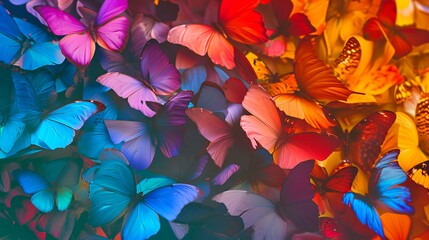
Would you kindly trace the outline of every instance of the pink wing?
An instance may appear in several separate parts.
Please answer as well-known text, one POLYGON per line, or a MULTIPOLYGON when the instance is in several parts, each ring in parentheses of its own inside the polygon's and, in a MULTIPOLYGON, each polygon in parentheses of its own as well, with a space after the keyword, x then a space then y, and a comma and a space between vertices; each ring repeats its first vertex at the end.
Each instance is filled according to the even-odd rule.
POLYGON ((298 164, 304 161, 313 159, 318 160, 324 160, 341 144, 337 137, 331 135, 315 133, 299 133, 301 134, 296 134, 289 137, 282 143, 278 144, 278 146, 274 153, 274 160, 281 168, 286 169, 292 169, 298 164))
POLYGON ((174 27, 169 32, 167 39, 168 41, 173 43, 182 45, 187 47, 199 55, 204 56, 207 52, 213 63, 221 65, 231 69, 235 67, 234 56, 234 51, 233 47, 226 39, 222 34, 218 33, 215 29, 210 26, 201 24, 190 24, 186 25, 182 25, 174 27))
POLYGON ((275 145, 281 135, 283 130, 279 114, 273 100, 261 86, 253 84, 248 91, 242 103, 244 108, 254 116, 242 116, 240 125, 242 126, 253 145, 255 149, 257 145, 256 141, 258 141, 261 145, 272 153, 275 145))
POLYGON ((100 9, 97 16, 96 21, 96 25, 101 25, 109 21, 114 18, 119 14, 120 14, 126 10, 128 6, 128 1, 126 0, 105 0, 100 9))
POLYGON ((37 6, 33 8, 41 15, 41 16, 46 22, 53 33, 60 36, 82 32, 86 32, 87 28, 86 26, 71 15, 65 12, 53 7, 49 6, 37 6))
POLYGON ((66 36, 60 40, 59 45, 62 53, 69 61, 78 66, 84 67, 88 66, 95 53, 95 43, 91 36, 88 32, 84 31, 85 32, 71 34, 66 36))
POLYGON ((192 108, 185 111, 187 115, 197 126, 199 131, 210 143, 207 150, 217 166, 222 167, 226 156, 230 147, 233 147, 234 141, 232 134, 232 130, 228 123, 216 116, 211 112, 202 108, 192 108))
POLYGON ((127 98, 129 103, 131 107, 140 111, 147 116, 150 117, 154 116, 155 112, 154 112, 146 105, 146 101, 156 102, 157 100, 155 93, 144 85, 142 82, 127 75, 116 72, 107 73, 99 77, 97 81, 103 85, 108 87, 114 90, 116 94, 123 98, 127 98))
POLYGON ((128 39, 128 35, 129 23, 128 19, 124 16, 120 16, 104 24, 97 27, 96 29, 97 43, 102 47, 109 50, 114 51, 121 51, 125 46, 128 39))

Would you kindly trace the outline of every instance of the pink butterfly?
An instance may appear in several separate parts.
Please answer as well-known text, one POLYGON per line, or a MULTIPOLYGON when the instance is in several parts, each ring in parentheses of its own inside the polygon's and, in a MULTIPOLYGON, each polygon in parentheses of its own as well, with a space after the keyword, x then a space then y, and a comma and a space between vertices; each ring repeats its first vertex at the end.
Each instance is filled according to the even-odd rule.
POLYGON ((95 21, 87 21, 84 23, 78 20, 70 14, 50 6, 36 6, 35 9, 42 17, 46 22, 51 30, 56 35, 60 36, 67 35, 59 41, 59 45, 62 52, 67 59, 74 64, 80 67, 84 67, 88 66, 95 53, 95 41, 103 48, 113 51, 121 51, 125 46, 128 36, 129 20, 124 16, 117 16, 126 10, 128 6, 127 0, 107 0, 102 4, 95 21))
POLYGON ((110 72, 103 75, 98 78, 97 81, 105 86, 112 88, 121 98, 127 98, 131 107, 140 111, 148 117, 152 117, 155 113, 146 105, 146 101, 157 102, 157 95, 167 96, 172 94, 180 88, 180 74, 174 66, 175 65, 169 63, 168 57, 164 53, 155 39, 148 41, 143 49, 140 62, 141 70, 142 80, 134 79, 136 78, 117 72, 110 72))

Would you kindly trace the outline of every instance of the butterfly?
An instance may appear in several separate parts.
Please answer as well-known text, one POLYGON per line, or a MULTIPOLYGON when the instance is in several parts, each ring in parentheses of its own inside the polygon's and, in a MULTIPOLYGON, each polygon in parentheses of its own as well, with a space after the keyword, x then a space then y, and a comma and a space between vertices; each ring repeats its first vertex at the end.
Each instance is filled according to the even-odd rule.
POLYGON ((381 220, 376 208, 379 208, 391 212, 409 214, 414 212, 413 207, 409 205, 411 202, 411 195, 408 188, 398 185, 406 181, 407 176, 400 167, 396 160, 399 154, 399 150, 392 150, 382 156, 371 171, 368 188, 368 194, 364 195, 352 192, 344 193, 343 202, 344 204, 350 206, 356 214, 358 218, 363 224, 367 224, 373 231, 377 233, 380 237, 385 238, 381 220))
POLYGON ((301 163, 291 170, 284 182, 280 194, 280 199, 278 203, 275 203, 254 193, 238 190, 229 190, 221 193, 213 197, 213 200, 225 204, 230 214, 234 216, 240 216, 243 220, 245 229, 251 227, 253 228, 253 239, 286 239, 297 228, 303 231, 318 231, 318 210, 317 205, 311 200, 314 196, 314 191, 308 177, 314 165, 314 160, 308 160, 301 163))
POLYGON ((338 136, 343 139, 342 152, 342 159, 345 160, 350 161, 360 167, 364 172, 368 172, 372 167, 372 166, 381 152, 381 147, 386 137, 389 130, 395 121, 396 117, 395 113, 386 110, 382 110, 369 115, 354 126, 350 132, 347 129, 345 133, 338 129, 338 136))
POLYGON ((249 44, 265 43, 268 39, 261 14, 255 11, 255 7, 259 4, 259 0, 252 0, 248 1, 244 0, 235 1, 231 0, 222 0, 220 2, 217 19, 213 21, 213 26, 204 24, 187 24, 176 26, 169 31, 167 38, 169 42, 182 45, 187 47, 203 57, 206 53, 214 63, 225 67, 231 69, 235 67, 234 54, 234 46, 227 40, 230 39, 240 43, 249 44))
POLYGON ((26 194, 31 194, 31 201, 36 208, 44 213, 52 211, 55 204, 59 211, 65 211, 69 206, 73 197, 73 188, 78 182, 81 170, 82 162, 74 159, 61 159, 43 164, 40 168, 40 173, 30 170, 17 170, 13 172, 13 174, 26 194))
POLYGON ((54 42, 52 37, 48 33, 32 24, 23 20, 16 18, 12 18, 7 12, 3 5, 0 5, 0 48, 2 52, 0 58, 0 62, 7 64, 12 64, 26 70, 34 70, 44 66, 51 65, 61 64, 65 59, 60 50, 58 43, 54 42))
POLYGON ((100 164, 94 167, 96 171, 89 181, 89 198, 91 202, 91 206, 89 212, 89 222, 94 226, 99 226, 111 223, 125 214, 121 233, 123 239, 146 239, 155 234, 160 230, 160 222, 159 215, 170 221, 174 220, 185 205, 197 199, 200 194, 199 189, 191 185, 176 183, 172 180, 164 177, 152 178, 145 178, 136 185, 133 173, 125 157, 119 152, 115 150, 105 150, 100 157, 100 164))
POLYGON ((0 204, 0 238, 5 239, 45 239, 46 233, 40 231, 36 229, 37 209, 31 202, 27 196, 17 195, 12 197, 9 206, 2 202, 0 204))
POLYGON ((338 193, 345 193, 351 190, 352 184, 358 172, 357 167, 351 165, 346 163, 339 165, 334 171, 331 175, 328 175, 325 168, 320 167, 319 165, 315 165, 311 174, 311 178, 314 182, 316 187, 316 191, 320 193, 323 197, 327 193, 331 192, 338 193))
POLYGON ((294 133, 293 125, 285 124, 270 96, 265 92, 263 88, 257 85, 252 84, 243 101, 243 106, 251 115, 242 115, 240 123, 241 126, 251 141, 254 148, 256 148, 258 142, 274 156, 274 161, 282 168, 291 169, 299 163, 309 159, 313 159, 324 160, 331 154, 333 150, 339 146, 339 141, 335 136, 324 133, 308 132, 302 132, 294 133), (288 133, 289 130, 293 130, 291 134, 288 133))
POLYGON ((353 93, 339 81, 333 74, 330 68, 321 60, 317 57, 314 46, 311 38, 304 38, 299 44, 296 50, 294 68, 295 78, 299 88, 299 92, 285 92, 274 97, 275 102, 278 107, 288 115, 305 120, 314 127, 319 128, 327 128, 334 125, 326 117, 321 106, 317 102, 326 102, 342 100, 346 100, 353 93))
POLYGON ((429 42, 429 31, 412 27, 399 27, 395 24, 397 15, 396 2, 393 0, 383 0, 377 13, 378 16, 368 19, 363 28, 364 38, 371 40, 378 40, 384 38, 392 45, 395 50, 394 58, 400 58, 411 52, 413 46, 418 46, 429 42))
POLYGON ((270 39, 265 45, 263 49, 265 54, 272 57, 278 57, 284 54, 287 48, 287 40, 291 35, 297 37, 307 35, 316 31, 305 14, 301 12, 296 12, 292 14, 292 10, 294 9, 294 3, 290 0, 271 0, 268 4, 271 11, 265 12, 264 16, 267 23, 267 33, 270 39))
POLYGON ((148 117, 151 117, 156 113, 145 104, 148 101, 157 102, 157 95, 167 96, 177 91, 180 87, 180 74, 174 66, 175 65, 169 63, 169 61, 156 40, 149 40, 146 44, 141 54, 141 59, 140 63, 143 80, 138 80, 133 77, 117 72, 113 72, 107 73, 97 78, 97 81, 107 87, 112 88, 121 98, 127 98, 129 103, 132 108, 139 110, 148 117))
POLYGON ((237 236, 238 234, 244 227, 242 219, 238 216, 232 216, 228 214, 228 211, 225 205, 217 203, 213 206, 205 205, 196 202, 192 202, 185 206, 174 221, 177 223, 188 224, 189 229, 183 239, 198 239, 207 238, 207 236, 213 237, 214 239, 237 236))
POLYGON ((207 151, 213 159, 217 166, 222 167, 224 161, 229 149, 240 142, 239 140, 241 136, 240 129, 236 129, 233 124, 232 120, 227 119, 226 121, 221 118, 217 116, 212 112, 203 108, 191 108, 186 110, 186 114, 197 126, 199 131, 210 143, 207 147, 207 151))
POLYGON ((401 152, 398 157, 398 162, 401 167, 408 175, 414 182, 421 185, 426 188, 429 188, 429 179, 428 175, 429 167, 429 161, 427 156, 420 146, 419 148, 420 141, 418 132, 415 123, 409 116, 404 113, 400 112, 396 112, 397 117, 395 122, 399 123, 399 129, 397 137, 398 141, 398 147, 400 148, 401 152))
POLYGON ((14 82, 16 96, 20 99, 17 103, 19 109, 24 114, 23 121, 26 126, 26 130, 31 134, 31 143, 45 149, 49 149, 64 148, 70 144, 73 140, 75 135, 75 131, 80 129, 86 120, 96 113, 104 110, 105 106, 101 103, 96 101, 86 100, 76 101, 60 107, 53 110, 49 108, 48 103, 49 99, 52 94, 54 86, 52 79, 47 73, 42 71, 32 75, 33 74, 24 75, 14 72, 11 74, 14 82))
POLYGON ((35 9, 47 23, 52 32, 58 36, 67 35, 60 40, 59 44, 61 51, 68 60, 79 67, 85 67, 89 65, 95 53, 96 42, 103 48, 113 51, 121 51, 125 46, 128 36, 129 21, 127 17, 118 15, 127 10, 128 2, 125 0, 107 0, 103 2, 94 22, 85 19, 85 24, 81 22, 71 15, 54 7, 48 6, 36 6, 35 9))
POLYGON ((182 144, 185 131, 186 117, 185 111, 193 95, 193 91, 182 91, 173 97, 163 105, 153 102, 145 102, 156 113, 153 117, 142 122, 117 120, 104 120, 111 139, 114 144, 123 143, 120 150, 129 160, 131 167, 138 169, 145 169, 150 165, 154 157, 156 148, 159 148, 164 155, 169 158, 177 155, 182 144))

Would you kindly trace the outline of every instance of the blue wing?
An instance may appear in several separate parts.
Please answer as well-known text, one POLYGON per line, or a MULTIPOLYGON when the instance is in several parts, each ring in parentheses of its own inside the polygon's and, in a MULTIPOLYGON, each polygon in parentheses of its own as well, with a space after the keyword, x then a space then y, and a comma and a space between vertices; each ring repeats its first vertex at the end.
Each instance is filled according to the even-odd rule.
POLYGON ((67 209, 71 202, 73 194, 73 192, 69 189, 65 187, 60 187, 57 189, 56 196, 56 204, 59 211, 63 211, 67 209))
POLYGON ((185 184, 173 184, 168 186, 162 187, 152 191, 144 195, 142 202, 148 206, 160 215, 166 219, 170 221, 174 220, 180 212, 185 205, 195 200, 199 195, 199 191, 197 187, 191 185, 185 184))
POLYGON ((91 201, 91 207, 89 213, 89 219, 92 225, 97 226, 107 224, 113 221, 122 214, 130 202, 131 198, 136 195, 136 187, 132 171, 124 160, 122 155, 113 150, 106 150, 110 153, 105 155, 97 168, 98 169, 90 180, 89 191, 89 197, 91 201))
POLYGON ((207 74, 206 69, 204 65, 199 65, 194 67, 193 67, 182 72, 181 77, 182 86, 181 87, 182 90, 190 90, 196 93, 198 92, 200 88, 202 83, 206 80, 207 76, 207 74))
POLYGON ((26 194, 33 194, 40 191, 48 189, 48 188, 52 186, 41 176, 37 173, 29 170, 17 170, 13 173, 16 178, 21 186, 23 190, 26 194))
POLYGON ((176 183, 175 181, 169 178, 163 177, 153 177, 149 178, 146 178, 142 180, 138 185, 137 183, 137 193, 141 193, 145 195, 146 194, 150 192, 159 188, 163 187, 176 183))
POLYGON ((351 206, 356 215, 360 221, 360 222, 369 226, 369 228, 379 235, 384 239, 384 233, 382 225, 381 220, 378 213, 374 207, 370 204, 367 198, 359 194, 348 192, 343 197, 343 203, 348 206, 351 206))
POLYGON ((51 189, 45 189, 47 190, 42 190, 36 193, 31 197, 31 201, 36 208, 41 211, 45 213, 52 211, 54 206, 54 198, 53 193, 51 189))
POLYGON ((409 214, 414 212, 413 208, 408 204, 412 202, 410 192, 407 187, 399 185, 405 182, 407 178, 406 174, 395 160, 399 154, 399 150, 394 150, 385 154, 377 163, 371 174, 369 184, 369 195, 372 199, 376 199, 376 206, 392 212, 403 213, 409 214))
POLYGON ((54 65, 61 64, 65 59, 60 50, 58 43, 53 42, 53 38, 48 35, 47 32, 39 28, 28 22, 15 18, 15 21, 19 29, 23 35, 27 37, 27 41, 32 41, 32 44, 27 48, 21 49, 24 51, 21 56, 14 64, 26 70, 34 70, 43 66, 50 65, 54 65))
POLYGON ((3 62, 7 64, 10 64, 17 60, 19 56, 21 48, 21 43, 25 40, 25 36, 21 33, 17 25, 13 19, 7 12, 3 6, 4 5, 0 5, 0 50, 2 54, 0 54, 0 62, 3 62))
POLYGON ((6 153, 10 152, 14 146, 16 141, 20 138, 25 128, 25 124, 20 120, 22 119, 17 119, 9 118, 8 122, 3 126, 0 127, 0 150, 6 153))
POLYGON ((159 231, 160 227, 160 223, 159 216, 150 208, 143 203, 139 203, 124 220, 125 224, 122 230, 122 239, 147 239, 155 234, 159 231))
POLYGON ((42 121, 32 136, 32 143, 43 148, 48 149, 64 148, 72 142, 75 135, 75 131, 81 128, 86 120, 95 113, 104 109, 104 105, 100 103, 92 101, 76 101, 76 102, 68 104, 48 114, 42 121))

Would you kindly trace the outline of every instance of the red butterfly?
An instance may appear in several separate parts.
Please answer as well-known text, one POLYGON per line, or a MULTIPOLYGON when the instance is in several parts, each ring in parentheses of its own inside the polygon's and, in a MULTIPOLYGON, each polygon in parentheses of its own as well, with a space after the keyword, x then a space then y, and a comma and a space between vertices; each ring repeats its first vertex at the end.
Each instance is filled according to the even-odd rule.
POLYGON ((266 42, 268 39, 261 14, 253 10, 259 5, 259 0, 221 0, 217 18, 212 25, 202 24, 187 24, 176 26, 169 31, 167 40, 173 43, 180 44, 187 47, 196 53, 202 56, 207 54, 215 64, 218 64, 230 69, 235 68, 234 55, 234 46, 226 39, 231 39, 237 42, 248 44, 258 44, 266 42))
POLYGON ((392 45, 395 50, 395 58, 400 58, 406 55, 412 51, 412 46, 418 46, 429 42, 429 31, 412 27, 400 27, 395 25, 397 14, 397 12, 395 0, 382 0, 377 16, 368 20, 363 27, 364 37, 370 40, 378 40, 384 37, 392 45))

